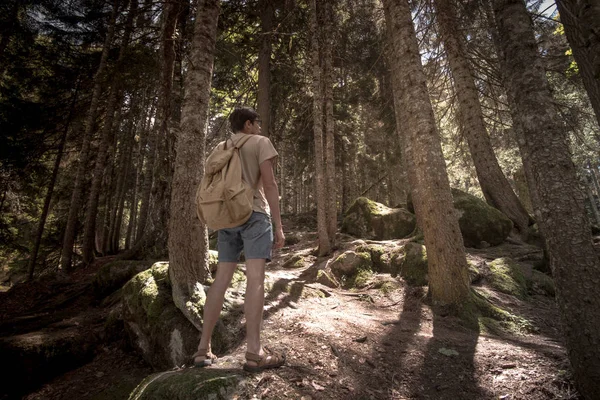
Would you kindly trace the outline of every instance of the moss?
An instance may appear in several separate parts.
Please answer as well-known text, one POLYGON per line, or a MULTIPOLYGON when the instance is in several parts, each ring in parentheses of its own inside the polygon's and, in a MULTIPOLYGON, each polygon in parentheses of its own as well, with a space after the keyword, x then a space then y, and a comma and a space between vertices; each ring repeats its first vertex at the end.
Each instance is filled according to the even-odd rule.
POLYGON ((501 212, 495 208, 490 206, 479 198, 457 189, 452 189, 454 208, 460 211, 459 225, 465 242, 465 246, 472 247, 478 246, 483 240, 492 245, 497 245, 503 242, 512 229, 513 225, 512 221, 501 212))
POLYGON ((387 250, 384 246, 373 244, 375 245, 361 245, 356 248, 356 252, 363 253, 369 253, 372 261, 373 270, 379 272, 390 272, 390 257, 387 250))
POLYGON ((534 269, 532 273, 531 279, 527 281, 527 285, 529 290, 536 292, 540 291, 549 296, 555 297, 556 293, 555 285, 553 279, 549 276, 541 272, 534 269))
POLYGON ((304 261, 304 257, 300 255, 296 254, 289 258, 282 266, 282 268, 290 269, 301 268, 305 266, 304 261))
POLYGON ((486 297, 485 293, 472 289, 470 298, 459 311, 459 316, 466 324, 470 328, 484 332, 489 332, 495 334, 510 333, 515 334, 519 334, 535 332, 536 328, 526 319, 511 313, 491 303, 486 297))
POLYGON ((409 242, 404 247, 404 257, 403 257, 399 273, 410 285, 421 286, 427 285, 428 281, 427 272, 428 274, 428 265, 426 247, 415 243, 409 242))
POLYGON ((500 258, 493 261, 489 264, 491 274, 489 280, 492 287, 504 293, 509 294, 522 299, 526 297, 527 293, 527 283, 519 266, 512 260, 508 258, 500 258))
POLYGON ((340 285, 336 278, 331 274, 324 270, 318 270, 317 272, 316 279, 315 281, 323 285, 328 287, 335 288, 339 287, 340 285))

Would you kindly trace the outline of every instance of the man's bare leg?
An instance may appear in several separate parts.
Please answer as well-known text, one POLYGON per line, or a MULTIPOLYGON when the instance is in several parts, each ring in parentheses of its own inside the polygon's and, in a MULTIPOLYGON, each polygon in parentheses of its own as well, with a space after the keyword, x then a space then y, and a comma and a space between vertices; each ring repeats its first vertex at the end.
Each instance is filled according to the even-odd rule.
POLYGON ((218 264, 217 273, 214 281, 210 286, 204 308, 203 317, 203 325, 200 343, 197 349, 206 349, 210 352, 211 348, 210 344, 213 330, 220 316, 224 300, 225 293, 230 284, 237 265, 237 263, 223 263, 218 264))
POLYGON ((247 351, 254 354, 261 354, 260 332, 263 318, 264 298, 264 289, 265 269, 266 259, 250 259, 246 261, 246 269, 247 285, 245 297, 244 309, 246 320, 246 327, 247 351))

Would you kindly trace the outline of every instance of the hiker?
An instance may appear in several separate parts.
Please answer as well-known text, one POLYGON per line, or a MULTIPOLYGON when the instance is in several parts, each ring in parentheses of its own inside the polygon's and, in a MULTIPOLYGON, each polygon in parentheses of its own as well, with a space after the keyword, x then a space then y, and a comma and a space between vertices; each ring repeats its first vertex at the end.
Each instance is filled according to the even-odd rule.
MULTIPOLYGON (((244 307, 246 322, 246 339, 247 343, 246 362, 243 367, 247 372, 257 372, 270 368, 277 368, 285 363, 285 355, 275 352, 261 345, 260 334, 263 318, 265 266, 271 259, 271 250, 282 248, 285 239, 283 233, 279 205, 279 193, 274 174, 274 168, 278 154, 268 137, 262 136, 259 116, 252 108, 237 108, 230 114, 229 121, 234 134, 226 141, 228 146, 235 146, 240 140, 244 143, 239 149, 243 180, 254 189, 254 193, 251 217, 240 226, 218 230, 218 266, 216 276, 208 292, 204 310, 202 335, 197 351, 194 355, 194 365, 198 367, 208 366, 216 362, 217 358, 211 351, 211 336, 222 309, 225 293, 230 284, 242 250, 245 254, 247 285, 244 307)), ((224 147, 225 142, 218 145, 224 147)))

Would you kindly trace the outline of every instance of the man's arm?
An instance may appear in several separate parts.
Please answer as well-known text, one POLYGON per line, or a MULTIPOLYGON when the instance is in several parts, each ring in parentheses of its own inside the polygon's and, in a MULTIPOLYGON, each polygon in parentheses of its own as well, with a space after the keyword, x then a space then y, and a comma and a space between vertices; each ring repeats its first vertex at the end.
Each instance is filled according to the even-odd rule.
POLYGON ((282 225, 279 204, 279 196, 278 187, 273 170, 273 163, 276 158, 271 158, 271 159, 263 161, 260 165, 261 178, 265 194, 266 199, 269 205, 273 222, 275 226, 275 230, 274 247, 275 249, 283 247, 285 240, 282 225))

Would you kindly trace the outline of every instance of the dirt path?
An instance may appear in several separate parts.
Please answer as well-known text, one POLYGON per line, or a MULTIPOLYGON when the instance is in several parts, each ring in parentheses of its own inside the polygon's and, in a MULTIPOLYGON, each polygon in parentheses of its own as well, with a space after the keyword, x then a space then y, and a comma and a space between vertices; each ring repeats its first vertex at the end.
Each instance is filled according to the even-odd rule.
MULTIPOLYGON (((279 254, 268 269, 269 280, 275 289, 267 297, 265 310, 264 341, 275 348, 286 349, 288 364, 280 369, 255 375, 249 375, 244 389, 237 395, 238 399, 474 399, 578 399, 573 387, 565 351, 560 341, 557 313, 553 299, 534 294, 526 302, 487 289, 494 299, 515 314, 528 318, 538 333, 502 337, 466 329, 455 318, 434 316, 428 306, 423 303, 423 289, 409 287, 387 275, 376 275, 376 281, 394 281, 395 285, 373 285, 361 291, 347 291, 329 288, 302 280, 307 267, 289 270, 280 267, 293 254, 310 249, 315 243, 304 241, 279 254)), ((111 344, 98 349, 96 358, 89 364, 54 379, 25 399, 87 399, 102 400, 123 399, 138 382, 151 372, 136 355, 124 349, 123 345, 111 344)), ((472 252, 474 257, 493 258, 500 256, 527 257, 527 249, 507 246, 486 251, 479 250, 472 252)), ((218 365, 212 368, 241 368, 245 349, 241 345, 222 356, 218 365)))

